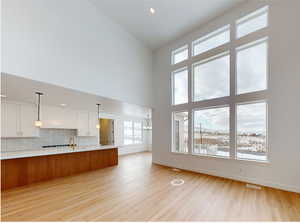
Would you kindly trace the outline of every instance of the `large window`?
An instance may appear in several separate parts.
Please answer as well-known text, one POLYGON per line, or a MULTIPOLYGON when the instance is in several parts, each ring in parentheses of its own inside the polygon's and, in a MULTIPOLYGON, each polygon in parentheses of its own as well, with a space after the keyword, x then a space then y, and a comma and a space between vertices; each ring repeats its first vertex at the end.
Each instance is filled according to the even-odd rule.
POLYGON ((266 160, 267 150, 267 142, 266 133, 267 129, 266 125, 267 123, 267 119, 266 115, 267 111, 266 102, 262 102, 260 103, 238 104, 237 107, 237 158, 241 159, 258 160, 266 160))
POLYGON ((230 29, 229 25, 224 27, 223 27, 211 33, 196 40, 192 43, 193 49, 193 56, 195 56, 212 49, 222 45, 229 42, 230 38, 230 29))
POLYGON ((183 61, 188 59, 188 46, 186 45, 182 47, 173 51, 172 54, 172 64, 176 64, 183 61))
POLYGON ((222 108, 213 108, 198 110, 194 110, 194 128, 193 132, 194 140, 193 153, 200 154, 229 157, 229 109, 227 106, 222 108))
POLYGON ((184 104, 188 102, 188 72, 187 68, 184 68, 173 72, 172 84, 173 86, 173 104, 176 105, 180 104, 184 104))
POLYGON ((172 148, 173 152, 183 153, 187 153, 188 151, 188 125, 189 127, 188 118, 188 112, 174 112, 173 115, 173 144, 172 148))
POLYGON ((201 155, 243 160, 268 161, 267 126, 267 111, 268 71, 268 7, 265 7, 241 18, 237 18, 229 25, 203 36, 192 42, 191 47, 193 58, 187 58, 180 63, 181 68, 176 67, 172 73, 172 151, 179 153, 190 153, 194 155, 201 155), (254 35, 247 35, 254 32, 254 35))
POLYGON ((219 55, 214 58, 209 58, 208 60, 202 61, 193 65, 193 73, 194 87, 193 89, 194 101, 198 101, 216 98, 227 96, 229 96, 229 85, 230 69, 229 65, 230 61, 228 52, 224 55, 219 55))
POLYGON ((138 144, 142 144, 142 122, 124 121, 124 143, 125 145, 138 144))
POLYGON ((263 90, 267 89, 267 40, 263 39, 253 43, 248 44, 244 46, 237 48, 237 59, 236 57, 237 63, 237 93, 239 94, 246 93, 263 90))
POLYGON ((264 28, 268 26, 268 7, 263 7, 265 8, 261 8, 261 9, 249 14, 244 17, 240 19, 236 22, 237 26, 236 25, 237 34, 237 38, 239 38, 258 30, 264 28))

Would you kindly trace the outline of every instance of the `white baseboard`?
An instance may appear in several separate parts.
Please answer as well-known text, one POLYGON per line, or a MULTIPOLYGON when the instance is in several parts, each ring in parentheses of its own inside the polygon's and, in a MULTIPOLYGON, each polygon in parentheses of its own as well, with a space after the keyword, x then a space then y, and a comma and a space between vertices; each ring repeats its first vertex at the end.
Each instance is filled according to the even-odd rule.
POLYGON ((120 148, 119 146, 118 155, 124 155, 128 154, 141 152, 148 151, 148 148, 145 146, 121 146, 120 148))
POLYGON ((226 178, 234 180, 242 181, 242 182, 255 184, 263 186, 270 187, 274 188, 288 191, 293 192, 300 193, 300 188, 298 187, 293 186, 289 185, 285 185, 280 183, 265 181, 260 179, 254 178, 244 177, 246 176, 230 175, 226 173, 201 169, 185 168, 184 168, 176 166, 173 166, 169 164, 159 161, 153 161, 153 163, 161 165, 166 166, 173 168, 177 168, 181 169, 198 173, 201 173, 214 176, 226 178))

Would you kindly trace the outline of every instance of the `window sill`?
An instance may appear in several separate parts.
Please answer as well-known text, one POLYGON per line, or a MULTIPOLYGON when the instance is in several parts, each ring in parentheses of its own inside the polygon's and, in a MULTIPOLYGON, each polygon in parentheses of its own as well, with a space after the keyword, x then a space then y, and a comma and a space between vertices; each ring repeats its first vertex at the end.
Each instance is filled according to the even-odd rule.
POLYGON ((257 160, 245 159, 241 159, 235 158, 237 159, 233 159, 240 162, 245 162, 259 164, 270 164, 270 161, 268 160, 257 160))

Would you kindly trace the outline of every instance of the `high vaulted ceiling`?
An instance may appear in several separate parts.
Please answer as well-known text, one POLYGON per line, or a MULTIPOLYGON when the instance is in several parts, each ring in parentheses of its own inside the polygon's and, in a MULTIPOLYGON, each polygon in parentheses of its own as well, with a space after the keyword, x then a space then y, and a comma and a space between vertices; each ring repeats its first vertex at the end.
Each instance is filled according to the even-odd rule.
POLYGON ((233 7, 247 0, 88 0, 103 13, 119 24, 152 49, 155 49, 170 41, 175 39, 217 16, 223 13, 233 7), (156 14, 151 14, 148 10, 152 7, 156 10, 156 14))

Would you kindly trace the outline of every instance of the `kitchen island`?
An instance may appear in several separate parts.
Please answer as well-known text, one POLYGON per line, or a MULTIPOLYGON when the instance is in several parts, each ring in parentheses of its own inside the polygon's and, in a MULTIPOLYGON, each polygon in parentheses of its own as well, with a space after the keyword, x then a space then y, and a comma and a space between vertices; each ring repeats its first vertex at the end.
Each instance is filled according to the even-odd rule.
POLYGON ((116 165, 118 164, 118 148, 112 145, 113 146, 92 146, 69 148, 71 147, 61 147, 33 150, 9 152, 1 152, 1 190, 3 190, 34 183, 54 179, 60 177, 68 176, 94 170, 116 165))

